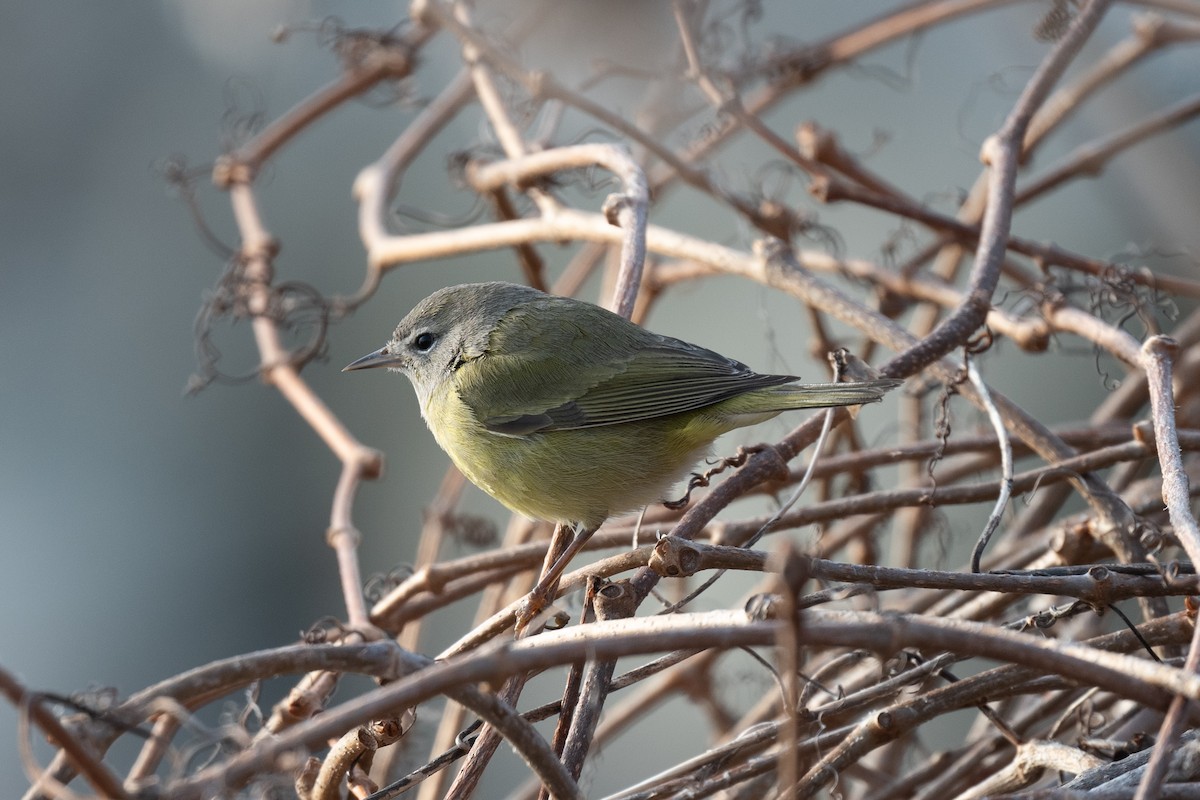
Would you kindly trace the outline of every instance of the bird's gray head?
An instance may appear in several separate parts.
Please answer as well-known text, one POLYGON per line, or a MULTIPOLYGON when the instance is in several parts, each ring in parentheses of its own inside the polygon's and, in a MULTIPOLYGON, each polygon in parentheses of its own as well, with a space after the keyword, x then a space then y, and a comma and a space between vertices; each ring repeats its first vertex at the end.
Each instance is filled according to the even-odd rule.
POLYGON ((531 287, 501 282, 490 282, 447 287, 435 292, 419 303, 399 324, 385 346, 346 366, 343 371, 383 367, 406 374, 414 386, 423 410, 429 397, 443 381, 450 377, 458 366, 487 352, 490 336, 497 323, 514 307, 544 295, 531 287))

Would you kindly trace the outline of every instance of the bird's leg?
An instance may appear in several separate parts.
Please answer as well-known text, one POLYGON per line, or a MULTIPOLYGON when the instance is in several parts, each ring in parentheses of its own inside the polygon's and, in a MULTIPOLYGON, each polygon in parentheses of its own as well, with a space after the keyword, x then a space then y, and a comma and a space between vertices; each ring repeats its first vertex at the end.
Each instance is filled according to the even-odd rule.
POLYGON ((537 584, 524 599, 517 613, 517 628, 518 634, 552 602, 557 591, 559 581, 565 569, 595 532, 598 526, 588 528, 571 526, 560 522, 555 528, 544 562, 540 578, 537 584))

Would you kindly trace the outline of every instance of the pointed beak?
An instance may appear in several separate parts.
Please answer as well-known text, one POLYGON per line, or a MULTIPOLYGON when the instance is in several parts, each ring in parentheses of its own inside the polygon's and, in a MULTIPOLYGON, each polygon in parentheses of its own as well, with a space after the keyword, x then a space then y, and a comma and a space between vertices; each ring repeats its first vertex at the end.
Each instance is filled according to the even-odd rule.
POLYGON ((402 367, 404 362, 403 357, 390 353, 387 345, 358 359, 343 368, 342 372, 384 367, 402 367))

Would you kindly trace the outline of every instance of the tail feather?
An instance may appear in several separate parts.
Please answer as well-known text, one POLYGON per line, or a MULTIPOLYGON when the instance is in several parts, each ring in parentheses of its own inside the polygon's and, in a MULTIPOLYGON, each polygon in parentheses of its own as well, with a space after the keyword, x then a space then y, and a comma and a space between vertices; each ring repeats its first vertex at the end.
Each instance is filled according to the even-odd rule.
POLYGON ((758 390, 752 394, 764 404, 756 410, 765 411, 856 405, 877 402, 889 391, 901 385, 903 381, 899 379, 884 378, 858 382, 813 384, 790 384, 758 390))

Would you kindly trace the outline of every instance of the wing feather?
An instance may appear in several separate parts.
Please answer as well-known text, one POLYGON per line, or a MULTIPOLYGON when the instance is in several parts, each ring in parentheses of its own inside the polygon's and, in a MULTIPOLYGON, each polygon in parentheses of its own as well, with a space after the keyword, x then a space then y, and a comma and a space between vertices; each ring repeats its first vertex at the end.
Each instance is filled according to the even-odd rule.
POLYGON ((481 424, 495 433, 512 436, 622 424, 699 409, 751 390, 795 381, 793 376, 758 374, 738 362, 706 349, 625 324, 614 325, 612 313, 593 305, 547 296, 513 310, 494 328, 487 352, 460 365, 456 382, 460 394, 481 424), (553 327, 538 321, 555 319, 553 327))

